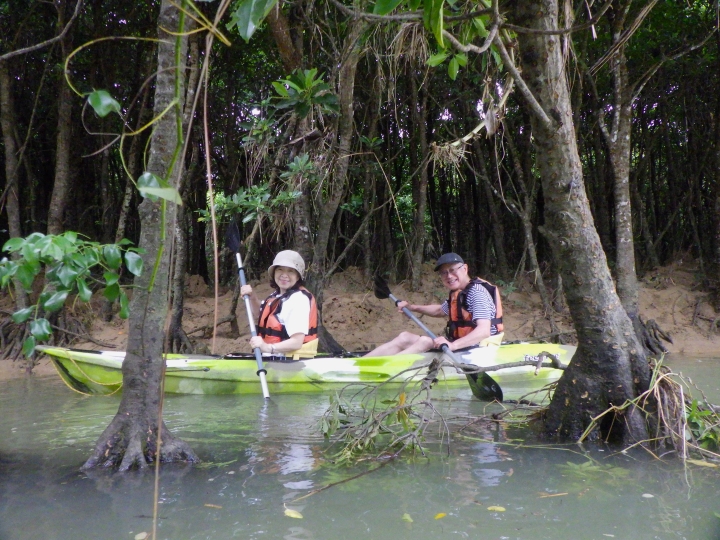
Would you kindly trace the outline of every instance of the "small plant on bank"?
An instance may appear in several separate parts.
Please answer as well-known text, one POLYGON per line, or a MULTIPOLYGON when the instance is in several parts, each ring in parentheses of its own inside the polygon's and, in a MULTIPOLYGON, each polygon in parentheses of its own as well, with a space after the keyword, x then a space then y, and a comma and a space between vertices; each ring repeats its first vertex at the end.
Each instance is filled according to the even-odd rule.
POLYGON ((72 294, 75 301, 89 302, 94 288, 102 287, 104 296, 110 301, 120 300, 120 318, 127 318, 129 301, 124 287, 120 283, 120 274, 124 261, 126 270, 136 276, 141 274, 143 265, 139 249, 130 246, 131 242, 125 239, 116 244, 101 244, 80 239, 76 232, 68 231, 59 235, 46 235, 35 232, 24 238, 12 238, 4 244, 3 251, 16 255, 13 259, 3 258, 0 262, 0 288, 5 289, 15 282, 31 295, 37 278, 44 274, 44 286, 32 305, 25 307, 14 312, 11 317, 14 323, 28 325, 21 352, 28 358, 32 357, 36 344, 50 340, 53 334, 53 328, 47 317, 63 308, 72 294))

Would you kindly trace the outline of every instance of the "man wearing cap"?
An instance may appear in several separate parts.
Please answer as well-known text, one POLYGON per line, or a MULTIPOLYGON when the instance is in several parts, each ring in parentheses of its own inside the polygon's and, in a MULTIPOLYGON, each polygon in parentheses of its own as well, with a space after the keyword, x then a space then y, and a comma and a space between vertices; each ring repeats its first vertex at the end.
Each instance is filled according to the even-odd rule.
POLYGON ((266 354, 289 357, 296 359, 314 357, 317 352, 317 309, 314 297, 303 285, 305 263, 299 253, 291 250, 286 250, 278 253, 268 271, 271 286, 276 290, 261 303, 250 285, 241 286, 241 296, 249 295, 253 317, 259 317, 257 327, 258 335, 250 338, 250 347, 259 349, 266 354))
POLYGON ((423 336, 408 332, 403 332, 390 341, 369 352, 366 356, 382 356, 423 352, 436 348, 441 348, 444 343, 453 351, 464 349, 492 342, 499 341, 502 323, 501 312, 495 305, 499 305, 499 290, 483 280, 470 278, 467 265, 459 255, 453 252, 442 255, 436 262, 435 270, 439 275, 443 284, 450 292, 449 298, 441 304, 423 305, 414 305, 404 301, 399 302, 397 306, 400 313, 404 306, 414 312, 434 317, 445 317, 449 318, 448 329, 448 337, 438 337, 434 340, 427 336, 423 336), (490 290, 495 291, 495 298, 491 295, 490 290))

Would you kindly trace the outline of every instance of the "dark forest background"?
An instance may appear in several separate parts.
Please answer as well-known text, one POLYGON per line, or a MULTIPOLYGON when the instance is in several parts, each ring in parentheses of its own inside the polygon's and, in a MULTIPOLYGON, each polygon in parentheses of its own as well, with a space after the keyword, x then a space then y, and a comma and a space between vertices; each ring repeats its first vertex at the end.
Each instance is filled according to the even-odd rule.
MULTIPOLYGON (((185 158, 182 225, 186 272, 214 281, 210 224, 207 220, 207 159, 218 202, 221 241, 230 215, 250 216, 241 233, 251 247, 248 270, 258 277, 278 249, 296 248, 325 275, 349 265, 361 266, 369 277, 378 268, 394 279, 418 280, 419 264, 450 250, 461 253, 479 274, 508 285, 527 272, 541 276, 549 300, 560 287, 543 231, 543 195, 536 168, 528 116, 514 91, 503 110, 496 110, 502 80, 497 53, 483 55, 442 52, 417 22, 349 20, 338 2, 286 1, 247 43, 233 27, 220 26, 232 44, 214 43, 207 92, 207 119, 197 107, 185 158), (294 74, 308 86, 295 102, 280 95, 272 84, 294 74), (459 148, 447 146, 496 113, 497 120, 459 148), (203 123, 207 122, 211 146, 203 142, 203 123)), ((631 131, 629 177, 637 274, 683 257, 696 258, 708 287, 714 287, 717 275, 720 160, 720 39, 713 32, 715 9, 713 3, 667 0, 651 3, 613 2, 602 18, 564 38, 578 143, 595 224, 612 268, 616 248, 612 116, 619 110, 629 118, 631 131), (654 4, 622 45, 631 100, 626 112, 620 105, 608 54, 618 50, 615 21, 624 9, 629 13, 623 31, 648 4, 654 4)), ((133 131, 151 121, 157 44, 149 40, 103 40, 84 47, 70 61, 67 76, 81 93, 104 88, 121 104, 124 124, 116 114, 100 119, 69 87, 64 75, 64 60, 78 47, 109 36, 146 38, 156 36, 158 1, 86 1, 64 38, 46 47, 0 61, 2 122, 0 243, 12 236, 73 230, 101 243, 138 239, 138 193, 122 166, 136 179, 142 174, 150 128, 119 143, 116 135, 133 131), (8 151, 17 159, 14 177, 8 175, 8 151), (13 181, 17 190, 17 210, 8 194, 13 181)), ((75 13, 76 0, 35 1, 6 0, 0 4, 0 54, 7 54, 55 37, 75 13)), ((188 82, 204 60, 204 35, 190 36, 188 82)), ((221 252, 220 281, 226 284, 236 278, 232 258, 221 252)), ((582 2, 574 7, 578 20, 588 21, 582 2)), ((215 3, 196 4, 211 17, 215 3)))

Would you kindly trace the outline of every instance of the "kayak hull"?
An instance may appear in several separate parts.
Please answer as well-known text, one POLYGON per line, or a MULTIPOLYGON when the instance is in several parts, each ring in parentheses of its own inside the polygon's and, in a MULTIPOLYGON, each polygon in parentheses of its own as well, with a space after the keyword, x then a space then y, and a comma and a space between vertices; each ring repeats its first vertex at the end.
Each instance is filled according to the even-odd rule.
MULTIPOLYGON (((289 362, 265 361, 267 382, 271 393, 294 393, 323 392, 350 384, 406 384, 409 378, 417 382, 427 374, 426 366, 442 352, 378 357, 359 357, 341 358, 325 357, 289 362)), ((173 394, 253 394, 261 392, 255 357, 235 355, 225 356, 166 354, 165 392, 173 394)), ((122 386, 122 364, 126 353, 119 351, 91 351, 59 347, 37 346, 36 350, 50 356, 62 380, 72 389, 87 394, 109 395, 120 391, 122 386)), ((574 347, 549 344, 514 344, 474 349, 462 359, 466 362, 485 367, 522 361, 526 355, 536 355, 543 351, 558 355, 561 362, 567 365, 574 351, 574 347)), ((560 371, 542 367, 537 374, 531 365, 494 371, 488 373, 500 384, 529 384, 528 388, 539 388, 559 377, 560 371)), ((465 375, 450 367, 444 367, 438 375, 438 384, 453 387, 468 387, 465 375)))

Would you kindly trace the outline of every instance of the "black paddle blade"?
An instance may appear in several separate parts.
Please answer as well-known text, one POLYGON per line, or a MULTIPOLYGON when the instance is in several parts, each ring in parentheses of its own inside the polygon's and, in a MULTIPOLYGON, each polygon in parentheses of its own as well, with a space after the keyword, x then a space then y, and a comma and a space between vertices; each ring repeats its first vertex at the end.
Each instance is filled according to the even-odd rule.
POLYGON ((495 380, 486 373, 466 373, 466 377, 468 381, 472 394, 478 399, 482 401, 494 401, 503 402, 503 394, 502 390, 495 380))
POLYGON ((229 249, 234 253, 238 253, 242 242, 239 228, 236 220, 233 219, 228 226, 226 231, 225 236, 226 243, 229 249))
POLYGON ((375 274, 374 281, 374 293, 377 299, 386 299, 390 297, 391 292, 387 283, 381 276, 380 274, 375 274))

